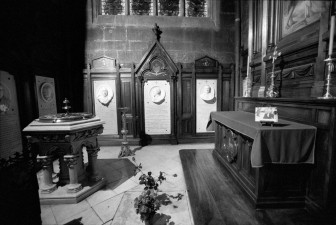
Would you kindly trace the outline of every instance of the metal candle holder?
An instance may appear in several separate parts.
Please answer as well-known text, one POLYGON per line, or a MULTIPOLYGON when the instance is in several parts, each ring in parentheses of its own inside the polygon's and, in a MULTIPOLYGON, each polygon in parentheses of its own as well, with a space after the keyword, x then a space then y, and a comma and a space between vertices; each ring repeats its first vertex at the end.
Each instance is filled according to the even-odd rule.
POLYGON ((336 97, 332 96, 330 93, 330 86, 331 76, 331 72, 335 71, 334 70, 334 65, 333 60, 334 62, 335 58, 331 58, 331 55, 329 55, 329 57, 323 61, 327 62, 328 72, 326 80, 326 92, 322 97, 318 97, 318 99, 336 99, 336 97))
POLYGON ((61 108, 63 109, 67 112, 64 114, 68 115, 69 113, 70 108, 71 110, 70 102, 66 97, 63 102, 64 106, 61 108))
POLYGON ((272 56, 268 57, 271 59, 272 59, 272 66, 271 79, 271 83, 267 91, 266 92, 266 97, 275 98, 279 97, 280 93, 278 89, 275 85, 274 83, 275 75, 275 71, 274 73, 275 67, 275 61, 277 58, 277 57, 281 55, 281 54, 282 53, 277 51, 277 46, 275 46, 272 56))
POLYGON ((126 113, 129 109, 128 107, 119 108, 119 109, 122 113, 122 126, 121 133, 123 137, 122 146, 121 145, 121 150, 118 157, 120 158, 123 157, 134 155, 134 154, 130 148, 128 144, 127 136, 128 132, 127 128, 126 113))

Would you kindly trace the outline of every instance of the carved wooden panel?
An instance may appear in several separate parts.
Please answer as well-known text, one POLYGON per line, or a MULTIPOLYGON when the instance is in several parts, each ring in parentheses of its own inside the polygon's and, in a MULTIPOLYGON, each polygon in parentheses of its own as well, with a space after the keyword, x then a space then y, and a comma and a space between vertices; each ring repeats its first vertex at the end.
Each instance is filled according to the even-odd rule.
POLYGON ((233 163, 237 161, 238 153, 238 144, 239 146, 238 140, 238 136, 236 132, 234 130, 224 127, 223 130, 223 140, 222 149, 223 153, 222 154, 226 160, 230 163, 233 163))
POLYGON ((215 60, 207 56, 203 57, 197 60, 195 60, 195 65, 196 69, 207 68, 217 68, 218 66, 218 61, 215 60))
POLYGON ((182 135, 186 135, 187 134, 191 135, 192 133, 192 127, 193 129, 192 120, 193 111, 192 102, 192 92, 193 94, 192 87, 192 82, 191 78, 183 78, 182 83, 182 91, 181 95, 182 103, 182 125, 181 123, 182 129, 182 135))
POLYGON ((120 86, 121 84, 120 90, 121 94, 120 95, 120 106, 123 107, 128 107, 130 111, 126 112, 127 127, 128 133, 129 135, 134 134, 132 111, 132 92, 135 90, 132 90, 131 79, 131 77, 122 77, 121 79, 120 86))
POLYGON ((116 60, 112 58, 106 56, 102 56, 102 57, 97 58, 93 60, 92 61, 92 68, 97 69, 105 69, 114 68, 116 65, 116 60))

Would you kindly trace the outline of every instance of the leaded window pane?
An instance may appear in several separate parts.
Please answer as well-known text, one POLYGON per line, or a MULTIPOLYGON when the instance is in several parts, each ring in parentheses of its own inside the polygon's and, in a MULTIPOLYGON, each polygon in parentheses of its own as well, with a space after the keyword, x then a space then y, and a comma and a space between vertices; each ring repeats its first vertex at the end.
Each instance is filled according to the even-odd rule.
POLYGON ((131 14, 136 15, 152 15, 153 9, 153 0, 130 0, 131 6, 131 14))
POLYGON ((207 17, 208 15, 207 10, 208 6, 207 4, 207 0, 186 0, 186 16, 191 17, 207 17))
POLYGON ((101 0, 101 15, 125 15, 125 0, 101 0))
POLYGON ((178 16, 179 14, 179 1, 181 0, 158 0, 158 11, 159 15, 168 16, 178 16))

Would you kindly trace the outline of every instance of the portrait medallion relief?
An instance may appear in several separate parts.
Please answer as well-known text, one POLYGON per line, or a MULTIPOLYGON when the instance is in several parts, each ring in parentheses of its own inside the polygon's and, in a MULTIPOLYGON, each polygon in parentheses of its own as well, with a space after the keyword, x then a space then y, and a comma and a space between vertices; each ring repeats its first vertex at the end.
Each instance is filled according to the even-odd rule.
POLYGON ((103 85, 99 87, 98 87, 96 96, 97 100, 103 105, 107 107, 113 98, 114 96, 114 94, 111 88, 107 85, 103 85))
POLYGON ((10 92, 9 90, 4 84, 0 83, 0 112, 3 113, 7 112, 9 110, 11 101, 10 92))
POLYGON ((160 103, 164 102, 166 93, 165 92, 165 91, 158 86, 155 86, 151 88, 149 92, 149 96, 151 97, 151 101, 156 104, 162 104, 160 103))
POLYGON ((43 101, 49 103, 53 101, 55 97, 55 92, 54 88, 52 84, 46 82, 41 85, 40 91, 41 97, 43 101))
POLYGON ((208 102, 213 101, 215 98, 215 92, 214 88, 209 85, 208 86, 207 84, 203 86, 200 91, 200 97, 203 101, 208 102))

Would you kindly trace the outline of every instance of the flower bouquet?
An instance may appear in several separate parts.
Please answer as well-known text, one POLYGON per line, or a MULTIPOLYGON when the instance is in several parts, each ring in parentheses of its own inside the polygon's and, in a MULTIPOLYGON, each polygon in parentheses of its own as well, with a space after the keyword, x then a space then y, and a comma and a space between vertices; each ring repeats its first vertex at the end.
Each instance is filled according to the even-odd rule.
MULTIPOLYGON (((149 224, 149 223, 161 205, 160 201, 157 198, 157 189, 160 183, 167 178, 164 177, 164 172, 160 172, 160 175, 156 178, 153 177, 151 171, 146 174, 142 173, 141 168, 142 170, 141 162, 140 164, 136 166, 135 173, 136 176, 137 172, 141 172, 142 174, 139 178, 140 181, 139 184, 145 185, 144 190, 139 197, 135 198, 134 202, 134 206, 136 210, 136 213, 141 215, 140 216, 141 220, 147 224, 149 224)), ((135 159, 133 156, 133 161, 135 161, 135 159)))

